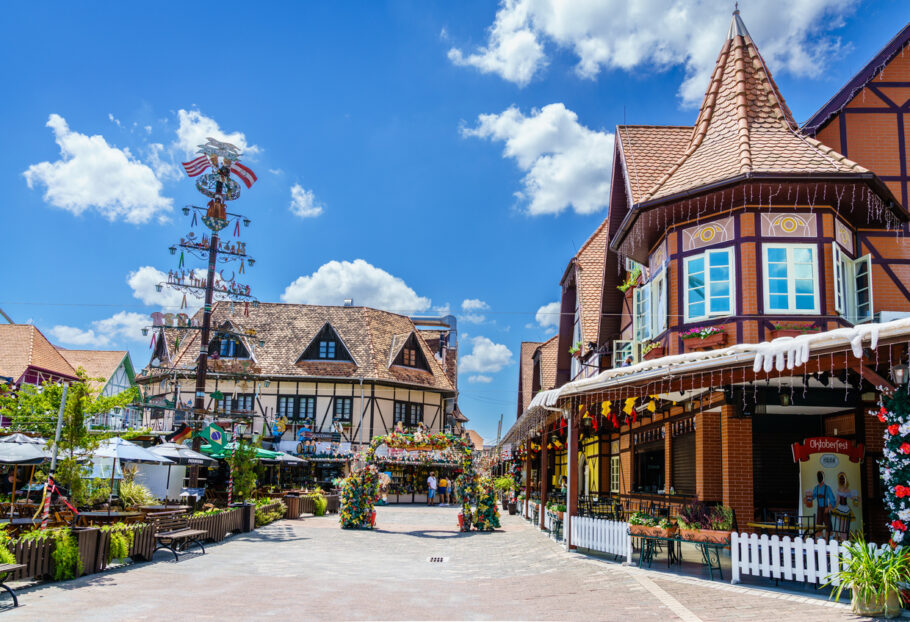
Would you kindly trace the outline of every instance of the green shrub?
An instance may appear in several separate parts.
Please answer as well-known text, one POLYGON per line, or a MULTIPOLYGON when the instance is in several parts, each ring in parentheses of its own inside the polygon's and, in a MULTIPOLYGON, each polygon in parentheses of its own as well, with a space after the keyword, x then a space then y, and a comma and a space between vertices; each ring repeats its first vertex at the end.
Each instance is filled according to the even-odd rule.
POLYGON ((17 562, 15 556, 11 550, 12 540, 5 527, 0 529, 0 563, 7 564, 16 564, 17 562))
POLYGON ((116 559, 123 563, 128 556, 133 543, 135 532, 134 527, 121 522, 101 527, 102 532, 110 533, 110 542, 108 554, 108 564, 114 559, 116 559))
POLYGON ((313 496, 314 500, 314 512, 315 516, 324 516, 327 508, 327 501, 326 497, 321 494, 317 494, 313 496))
POLYGON ((285 517, 286 511, 286 505, 281 501, 277 499, 261 499, 256 502, 255 519, 255 526, 260 527, 285 517), (277 502, 277 508, 273 510, 266 510, 265 507, 277 502))
POLYGON ((123 479, 120 484, 119 498, 124 507, 128 507, 154 504, 158 501, 148 488, 131 480, 123 479))

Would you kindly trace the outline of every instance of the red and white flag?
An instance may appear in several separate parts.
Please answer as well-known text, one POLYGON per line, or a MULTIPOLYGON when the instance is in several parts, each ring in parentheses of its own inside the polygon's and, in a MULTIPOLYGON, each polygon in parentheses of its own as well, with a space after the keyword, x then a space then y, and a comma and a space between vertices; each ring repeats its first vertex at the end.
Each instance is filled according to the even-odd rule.
POLYGON ((199 175, 204 172, 207 168, 211 166, 211 162, 207 155, 202 155, 190 161, 182 163, 189 177, 194 177, 199 175))
POLYGON ((231 172, 235 174, 243 182, 247 188, 250 188, 254 182, 258 179, 254 172, 249 168, 238 162, 234 162, 231 166, 231 172))

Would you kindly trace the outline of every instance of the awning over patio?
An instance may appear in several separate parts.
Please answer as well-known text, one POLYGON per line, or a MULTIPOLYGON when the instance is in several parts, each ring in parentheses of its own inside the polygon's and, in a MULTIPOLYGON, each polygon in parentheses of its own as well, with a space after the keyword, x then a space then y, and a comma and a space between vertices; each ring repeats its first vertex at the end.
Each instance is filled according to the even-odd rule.
POLYGON ((568 398, 638 387, 662 381, 668 382, 700 374, 709 374, 734 368, 743 369, 750 368, 753 374, 770 374, 774 372, 793 372, 801 368, 812 358, 837 353, 851 353, 855 359, 863 359, 864 348, 876 349, 880 345, 886 345, 910 340, 910 317, 883 323, 870 323, 818 333, 810 333, 794 337, 786 337, 755 344, 738 344, 720 349, 680 354, 644 361, 630 366, 608 369, 592 377, 570 382, 559 388, 539 393, 532 400, 528 408, 503 437, 502 443, 522 441, 530 437, 551 412, 563 406, 568 398))

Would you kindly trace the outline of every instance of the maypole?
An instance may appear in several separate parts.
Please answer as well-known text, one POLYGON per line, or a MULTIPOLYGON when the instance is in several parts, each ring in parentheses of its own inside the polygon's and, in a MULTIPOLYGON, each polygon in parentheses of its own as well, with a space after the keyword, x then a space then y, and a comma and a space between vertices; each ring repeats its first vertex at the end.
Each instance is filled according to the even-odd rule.
MULTIPOLYGON (((232 311, 234 303, 243 304, 244 315, 249 315, 249 305, 258 306, 258 302, 251 294, 249 285, 241 284, 236 277, 245 273, 245 266, 253 267, 255 260, 247 255, 245 242, 222 239, 219 234, 232 224, 234 237, 240 237, 241 221, 246 228, 250 223, 250 218, 226 210, 226 202, 236 200, 240 194, 240 182, 249 189, 257 179, 253 171, 239 162, 242 155, 235 145, 207 137, 207 142, 199 146, 199 156, 182 164, 188 175, 196 178, 196 189, 209 199, 205 207, 188 205, 183 208, 183 214, 191 219, 190 228, 198 227, 200 222, 210 231, 199 234, 193 229, 175 245, 170 246, 171 255, 179 255, 177 270, 169 271, 167 281, 156 286, 159 292, 166 286, 183 293, 181 309, 187 308, 187 295, 203 299, 201 324, 187 321, 185 314, 178 314, 178 321, 172 328, 200 331, 199 349, 196 361, 194 398, 192 413, 189 423, 194 432, 192 448, 196 451, 200 449, 202 441, 198 433, 212 413, 206 408, 206 382, 209 369, 210 346, 212 334, 211 319, 214 300, 230 300, 232 311), (186 270, 185 265, 186 255, 192 255, 206 261, 207 269, 204 279, 197 275, 198 270, 186 270), (235 268, 227 278, 224 268, 217 270, 218 261, 224 263, 235 262, 235 268)), ((219 328, 214 333, 218 340, 234 338, 241 342, 256 335, 252 332, 240 333, 219 328)), ((198 487, 198 466, 192 466, 190 474, 190 488, 198 487)), ((240 376, 247 376, 255 370, 239 370, 240 376)), ((230 419, 235 414, 225 408, 223 414, 230 419)), ((175 412, 181 406, 175 403, 175 412)))

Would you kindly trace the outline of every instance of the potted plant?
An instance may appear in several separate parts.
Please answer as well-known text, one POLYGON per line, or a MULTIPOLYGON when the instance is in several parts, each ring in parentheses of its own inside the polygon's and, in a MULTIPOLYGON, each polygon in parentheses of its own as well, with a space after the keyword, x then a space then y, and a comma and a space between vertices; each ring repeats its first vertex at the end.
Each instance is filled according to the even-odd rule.
POLYGON ((799 322, 774 322, 768 336, 770 340, 783 337, 796 337, 805 334, 819 332, 820 328, 813 323, 799 322))
POLYGON ((844 542, 842 546, 847 552, 840 557, 840 569, 832 573, 826 586, 832 585, 834 580, 840 582, 832 594, 832 598, 839 599, 843 589, 848 588, 852 591, 852 609, 855 614, 864 616, 893 618, 901 614, 903 599, 900 587, 910 581, 910 550, 905 548, 889 549, 872 553, 861 534, 855 534, 852 541, 844 542))
POLYGON ((660 342, 647 342, 641 346, 641 351, 642 357, 646 360, 652 360, 664 356, 664 345, 660 342))
POLYGON ((722 505, 714 506, 708 506, 701 502, 681 507, 680 514, 676 517, 679 528, 680 536, 687 541, 725 544, 729 544, 733 525, 733 512, 731 508, 722 505))
POLYGON ((641 267, 637 265, 632 271, 628 273, 627 278, 617 287, 621 292, 626 293, 636 286, 641 275, 641 267))
POLYGON ((723 326, 702 326, 688 329, 680 333, 680 336, 683 341, 686 352, 694 351, 700 351, 722 346, 725 344, 727 336, 723 326))
POLYGON ((569 352, 572 356, 576 358, 580 358, 582 354, 583 348, 583 343, 580 341, 576 341, 571 348, 570 346, 569 352))
POLYGON ((641 512, 635 512, 630 516, 629 523, 630 534, 635 535, 649 537, 669 537, 677 532, 677 526, 668 519, 659 519, 641 512))
POLYGON ((555 504, 555 512, 557 516, 560 521, 564 520, 564 514, 566 510, 566 504, 555 504))
POLYGON ((507 510, 510 497, 511 497, 514 486, 514 479, 510 476, 502 476, 494 480, 494 488, 500 493, 503 510, 507 510))

